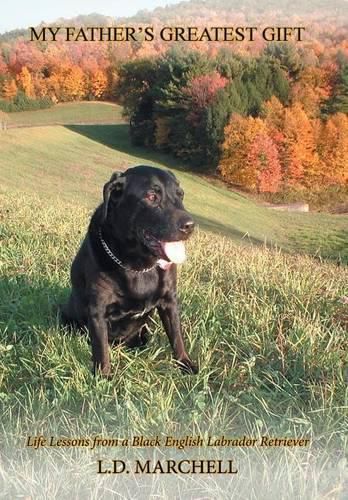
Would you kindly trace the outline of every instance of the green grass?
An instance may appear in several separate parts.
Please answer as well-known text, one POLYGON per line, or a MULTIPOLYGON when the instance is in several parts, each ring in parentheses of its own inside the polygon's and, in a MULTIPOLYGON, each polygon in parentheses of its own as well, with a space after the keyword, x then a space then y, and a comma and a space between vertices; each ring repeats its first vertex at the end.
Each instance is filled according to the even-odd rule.
POLYGON ((348 269, 323 257, 343 262, 345 257, 347 217, 316 214, 284 214, 265 209, 238 194, 226 191, 180 169, 178 162, 130 146, 125 124, 13 129, 0 135, 0 276, 0 432, 3 455, 0 466, 0 497, 69 498, 248 498, 326 498, 343 500, 347 418, 347 308, 343 300, 347 293, 348 269), (57 307, 69 294, 69 267, 87 227, 91 212, 101 197, 101 187, 113 170, 144 162, 173 167, 186 190, 187 206, 200 222, 200 228, 188 244, 188 262, 179 268, 179 286, 183 326, 189 353, 200 364, 200 373, 193 377, 183 375, 174 365, 169 343, 156 316, 153 324, 151 341, 144 350, 112 349, 111 358, 114 376, 109 382, 91 376, 90 347, 85 337, 71 335, 59 326, 57 307), (236 457, 241 474, 231 479, 216 476, 101 478, 95 475, 96 458, 159 454, 160 458, 187 455, 171 450, 102 450, 48 449, 36 451, 23 447, 28 435, 72 437, 127 437, 131 435, 198 435, 306 437, 313 439, 309 449, 204 449, 188 452, 192 457, 236 457), (269 248, 263 243, 273 241, 279 248, 269 248), (319 259, 301 253, 315 253, 319 259))
POLYGON ((17 112, 8 114, 8 123, 9 127, 46 125, 59 124, 92 123, 109 123, 122 122, 122 108, 117 105, 109 103, 97 102, 83 102, 65 103, 57 104, 52 108, 36 111, 17 112))
POLYGON ((265 243, 277 245, 287 251, 303 252, 330 258, 344 262, 348 262, 348 216, 337 215, 280 213, 268 209, 241 195, 213 185, 195 175, 182 171, 182 165, 166 156, 147 152, 143 149, 132 147, 129 141, 127 125, 119 123, 114 125, 79 125, 40 127, 9 130, 1 134, 0 181, 1 189, 8 191, 15 190, 40 193, 55 199, 76 201, 92 209, 100 200, 102 186, 110 176, 112 171, 143 163, 174 168, 186 191, 186 205, 196 218, 202 228, 225 235, 237 242, 243 241, 261 245, 265 243))
MULTIPOLYGON (((1 432, 5 449, 21 448, 28 435, 83 436, 105 435, 113 437, 130 435, 185 434, 239 435, 308 436, 313 439, 312 447, 306 456, 296 451, 278 453, 281 465, 286 460, 293 467, 298 460, 311 460, 344 447, 346 425, 343 408, 346 403, 344 372, 346 357, 346 314, 340 298, 345 294, 348 271, 329 263, 320 263, 309 257, 287 256, 279 251, 237 246, 227 238, 199 231, 188 246, 189 261, 179 269, 180 295, 183 325, 189 351, 201 367, 197 377, 184 376, 174 366, 168 341, 157 318, 154 323, 152 341, 143 351, 112 350, 113 379, 109 382, 93 379, 90 370, 90 347, 84 337, 70 335, 59 327, 56 307, 67 298, 69 290, 69 267, 91 212, 79 204, 43 199, 32 194, 2 195, 1 257, 0 315, 2 324, 0 373, 1 432)), ((73 463, 77 459, 62 450, 43 455, 48 462, 36 464, 39 469, 57 467, 57 460, 73 463)), ((261 459, 267 461, 272 457, 268 452, 250 457, 254 471, 261 459)), ((89 471, 90 454, 80 451, 84 474, 89 471)), ((26 467, 33 460, 29 450, 20 451, 26 467)), ((22 490, 17 478, 6 483, 22 490)), ((302 492, 308 487, 304 476, 300 476, 302 492)), ((294 481, 288 474, 286 481, 294 481)))

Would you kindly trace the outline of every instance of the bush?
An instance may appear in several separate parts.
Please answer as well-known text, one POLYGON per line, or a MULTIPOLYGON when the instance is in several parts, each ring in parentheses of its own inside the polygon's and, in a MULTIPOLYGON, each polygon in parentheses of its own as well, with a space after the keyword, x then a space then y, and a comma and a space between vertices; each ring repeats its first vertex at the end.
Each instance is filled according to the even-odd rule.
POLYGON ((53 106, 53 103, 50 97, 46 96, 38 99, 34 99, 27 97, 25 93, 21 91, 19 91, 13 100, 8 101, 4 100, 0 100, 0 110, 1 110, 7 113, 14 112, 26 111, 31 110, 36 110, 49 108, 53 106))

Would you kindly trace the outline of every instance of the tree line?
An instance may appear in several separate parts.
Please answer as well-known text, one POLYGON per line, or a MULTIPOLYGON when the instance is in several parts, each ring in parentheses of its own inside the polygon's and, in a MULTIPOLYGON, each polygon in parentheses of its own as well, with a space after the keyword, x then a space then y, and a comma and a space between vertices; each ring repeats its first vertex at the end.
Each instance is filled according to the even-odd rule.
POLYGON ((254 192, 277 192, 291 188, 312 189, 333 184, 344 185, 348 179, 348 63, 341 53, 335 64, 329 63, 320 67, 304 66, 293 45, 268 45, 261 55, 253 58, 240 56, 221 49, 214 58, 199 52, 172 49, 160 58, 148 58, 123 64, 119 69, 118 95, 130 120, 130 133, 134 143, 171 153, 200 170, 217 171, 225 181, 254 192))
POLYGON ((195 168, 218 172, 227 182, 257 192, 280 192, 293 187, 304 189, 330 184, 347 184, 347 169, 348 55, 344 28, 337 27, 335 33, 322 40, 312 40, 305 47, 286 43, 273 43, 258 47, 257 44, 233 50, 213 45, 196 50, 189 46, 176 45, 168 47, 137 43, 112 44, 108 43, 29 43, 20 38, 0 44, 0 109, 7 112, 47 107, 59 102, 93 99, 107 99, 122 103, 130 121, 130 133, 134 143, 170 153, 188 162, 195 168))

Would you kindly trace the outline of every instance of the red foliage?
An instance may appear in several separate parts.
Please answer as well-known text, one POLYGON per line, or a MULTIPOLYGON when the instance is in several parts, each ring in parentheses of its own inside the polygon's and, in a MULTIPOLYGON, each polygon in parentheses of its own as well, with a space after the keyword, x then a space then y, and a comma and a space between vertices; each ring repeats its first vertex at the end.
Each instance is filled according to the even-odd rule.
POLYGON ((248 153, 248 162, 251 162, 257 171, 257 188, 259 192, 269 192, 273 193, 279 190, 281 179, 281 167, 277 148, 273 140, 265 133, 257 135, 250 146, 248 153))
POLYGON ((4 60, 0 52, 0 75, 3 74, 5 74, 7 71, 7 65, 6 65, 4 60))
POLYGON ((217 72, 210 73, 212 74, 198 76, 192 79, 188 86, 183 89, 183 93, 189 98, 191 110, 188 116, 188 121, 194 125, 198 123, 202 110, 212 103, 218 90, 224 88, 228 81, 228 79, 222 76, 217 72))
POLYGON ((30 42, 19 40, 14 45, 12 48, 9 59, 9 70, 14 74, 19 74, 24 66, 28 68, 31 73, 35 73, 39 72, 42 68, 45 62, 45 56, 43 52, 34 44, 30 42))

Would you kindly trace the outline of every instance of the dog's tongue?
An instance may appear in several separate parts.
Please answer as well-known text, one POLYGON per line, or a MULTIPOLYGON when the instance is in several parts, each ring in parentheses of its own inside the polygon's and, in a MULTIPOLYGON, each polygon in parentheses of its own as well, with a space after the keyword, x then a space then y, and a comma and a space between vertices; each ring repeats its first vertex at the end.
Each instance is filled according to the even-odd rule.
POLYGON ((162 242, 162 246, 163 250, 170 262, 177 263, 175 264, 180 264, 184 262, 186 258, 185 247, 184 243, 181 241, 176 241, 174 242, 162 242))

